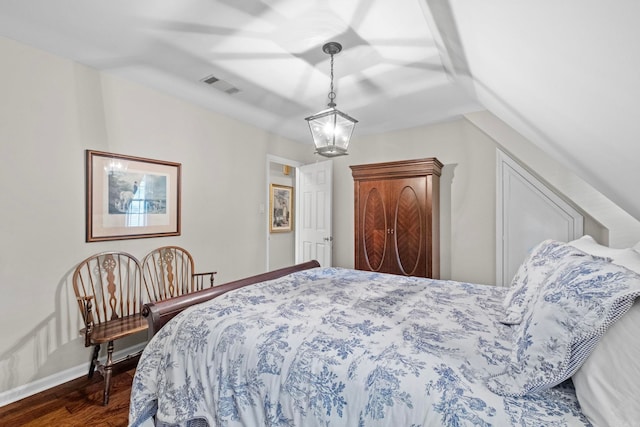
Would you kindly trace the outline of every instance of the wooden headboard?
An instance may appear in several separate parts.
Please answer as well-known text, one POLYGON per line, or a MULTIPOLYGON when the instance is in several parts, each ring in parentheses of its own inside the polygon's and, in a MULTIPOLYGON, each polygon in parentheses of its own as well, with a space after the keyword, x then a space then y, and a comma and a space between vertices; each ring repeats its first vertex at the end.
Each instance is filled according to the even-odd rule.
POLYGON ((315 259, 307 262, 248 277, 188 294, 152 303, 145 304, 143 308, 142 313, 147 319, 149 326, 149 338, 156 334, 165 324, 179 313, 190 306, 210 300, 219 296, 229 291, 253 284, 274 279, 296 272, 321 266, 315 259))

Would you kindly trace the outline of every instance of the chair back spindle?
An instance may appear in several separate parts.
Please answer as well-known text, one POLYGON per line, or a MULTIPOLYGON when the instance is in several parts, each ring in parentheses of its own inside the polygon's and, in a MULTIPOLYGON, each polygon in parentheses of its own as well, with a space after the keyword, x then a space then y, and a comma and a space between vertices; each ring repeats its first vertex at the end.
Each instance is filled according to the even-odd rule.
POLYGON ((142 332, 148 328, 148 323, 141 314, 144 302, 142 288, 142 276, 140 262, 133 256, 124 252, 104 252, 92 256, 81 262, 74 271, 72 282, 84 323, 84 328, 80 331, 84 336, 84 343, 86 347, 94 346, 88 374, 90 379, 96 369, 104 376, 105 382, 103 398, 104 406, 109 400, 113 363, 114 341, 127 336, 142 332), (98 358, 101 344, 107 344, 107 362, 101 363, 98 358))
POLYGON ((92 298, 91 313, 94 323, 99 324, 112 320, 140 313, 143 304, 141 288, 142 284, 140 266, 136 258, 125 252, 104 252, 87 258, 76 267, 73 277, 73 287, 82 313, 87 308, 83 302, 92 298))
POLYGON ((190 293, 213 285, 215 272, 201 273, 195 273, 195 264, 191 255, 186 249, 176 246, 164 246, 154 250, 145 256, 142 262, 143 279, 148 293, 148 297, 151 302, 155 302, 190 293), (202 279, 209 276, 209 282, 202 279))

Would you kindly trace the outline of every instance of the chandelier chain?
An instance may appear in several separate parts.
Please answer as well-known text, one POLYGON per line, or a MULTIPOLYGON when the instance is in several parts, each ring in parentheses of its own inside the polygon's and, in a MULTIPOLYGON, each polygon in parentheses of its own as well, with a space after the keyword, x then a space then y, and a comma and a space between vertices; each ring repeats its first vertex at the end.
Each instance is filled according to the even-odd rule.
POLYGON ((330 68, 330 91, 328 96, 330 101, 331 102, 327 105, 330 107, 335 107, 336 105, 334 101, 336 97, 334 90, 334 55, 332 54, 329 56, 331 57, 330 68))

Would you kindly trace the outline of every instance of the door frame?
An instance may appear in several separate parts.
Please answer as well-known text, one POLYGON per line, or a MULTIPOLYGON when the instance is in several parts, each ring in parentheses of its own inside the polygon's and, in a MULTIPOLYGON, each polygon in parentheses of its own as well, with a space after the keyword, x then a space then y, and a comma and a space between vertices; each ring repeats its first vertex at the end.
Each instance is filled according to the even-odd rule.
MULTIPOLYGON (((265 189, 265 203, 260 206, 260 213, 265 214, 266 233, 265 236, 265 271, 269 271, 270 261, 270 243, 269 220, 269 215, 268 211, 269 207, 270 185, 270 164, 273 163, 288 165, 295 169, 296 176, 294 182, 294 204, 295 206, 292 220, 294 225, 296 222, 296 217, 298 214, 298 168, 304 164, 301 162, 269 154, 266 157, 265 180, 266 184, 265 189)), ((297 243, 298 237, 298 227, 294 226, 294 239, 297 243)))

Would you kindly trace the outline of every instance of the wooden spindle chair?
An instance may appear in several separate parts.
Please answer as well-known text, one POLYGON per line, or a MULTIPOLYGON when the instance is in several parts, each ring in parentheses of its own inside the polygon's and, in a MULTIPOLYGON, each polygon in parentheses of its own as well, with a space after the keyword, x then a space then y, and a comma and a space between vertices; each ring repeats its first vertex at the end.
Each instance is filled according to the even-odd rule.
POLYGON ((142 262, 143 280, 147 289, 149 301, 154 302, 194 292, 214 285, 214 277, 217 272, 196 273, 194 261, 190 253, 183 248, 176 246, 165 246, 154 249, 144 257, 142 262))
POLYGON ((80 332, 84 335, 85 347, 94 346, 88 376, 92 377, 96 368, 105 378, 103 404, 108 405, 113 364, 114 341, 121 338, 146 330, 149 322, 140 314, 143 304, 142 280, 140 262, 133 256, 124 252, 104 252, 92 256, 81 262, 76 268, 73 275, 73 286, 85 326, 80 332), (98 359, 100 345, 107 343, 107 358, 105 363, 101 364, 98 359))

